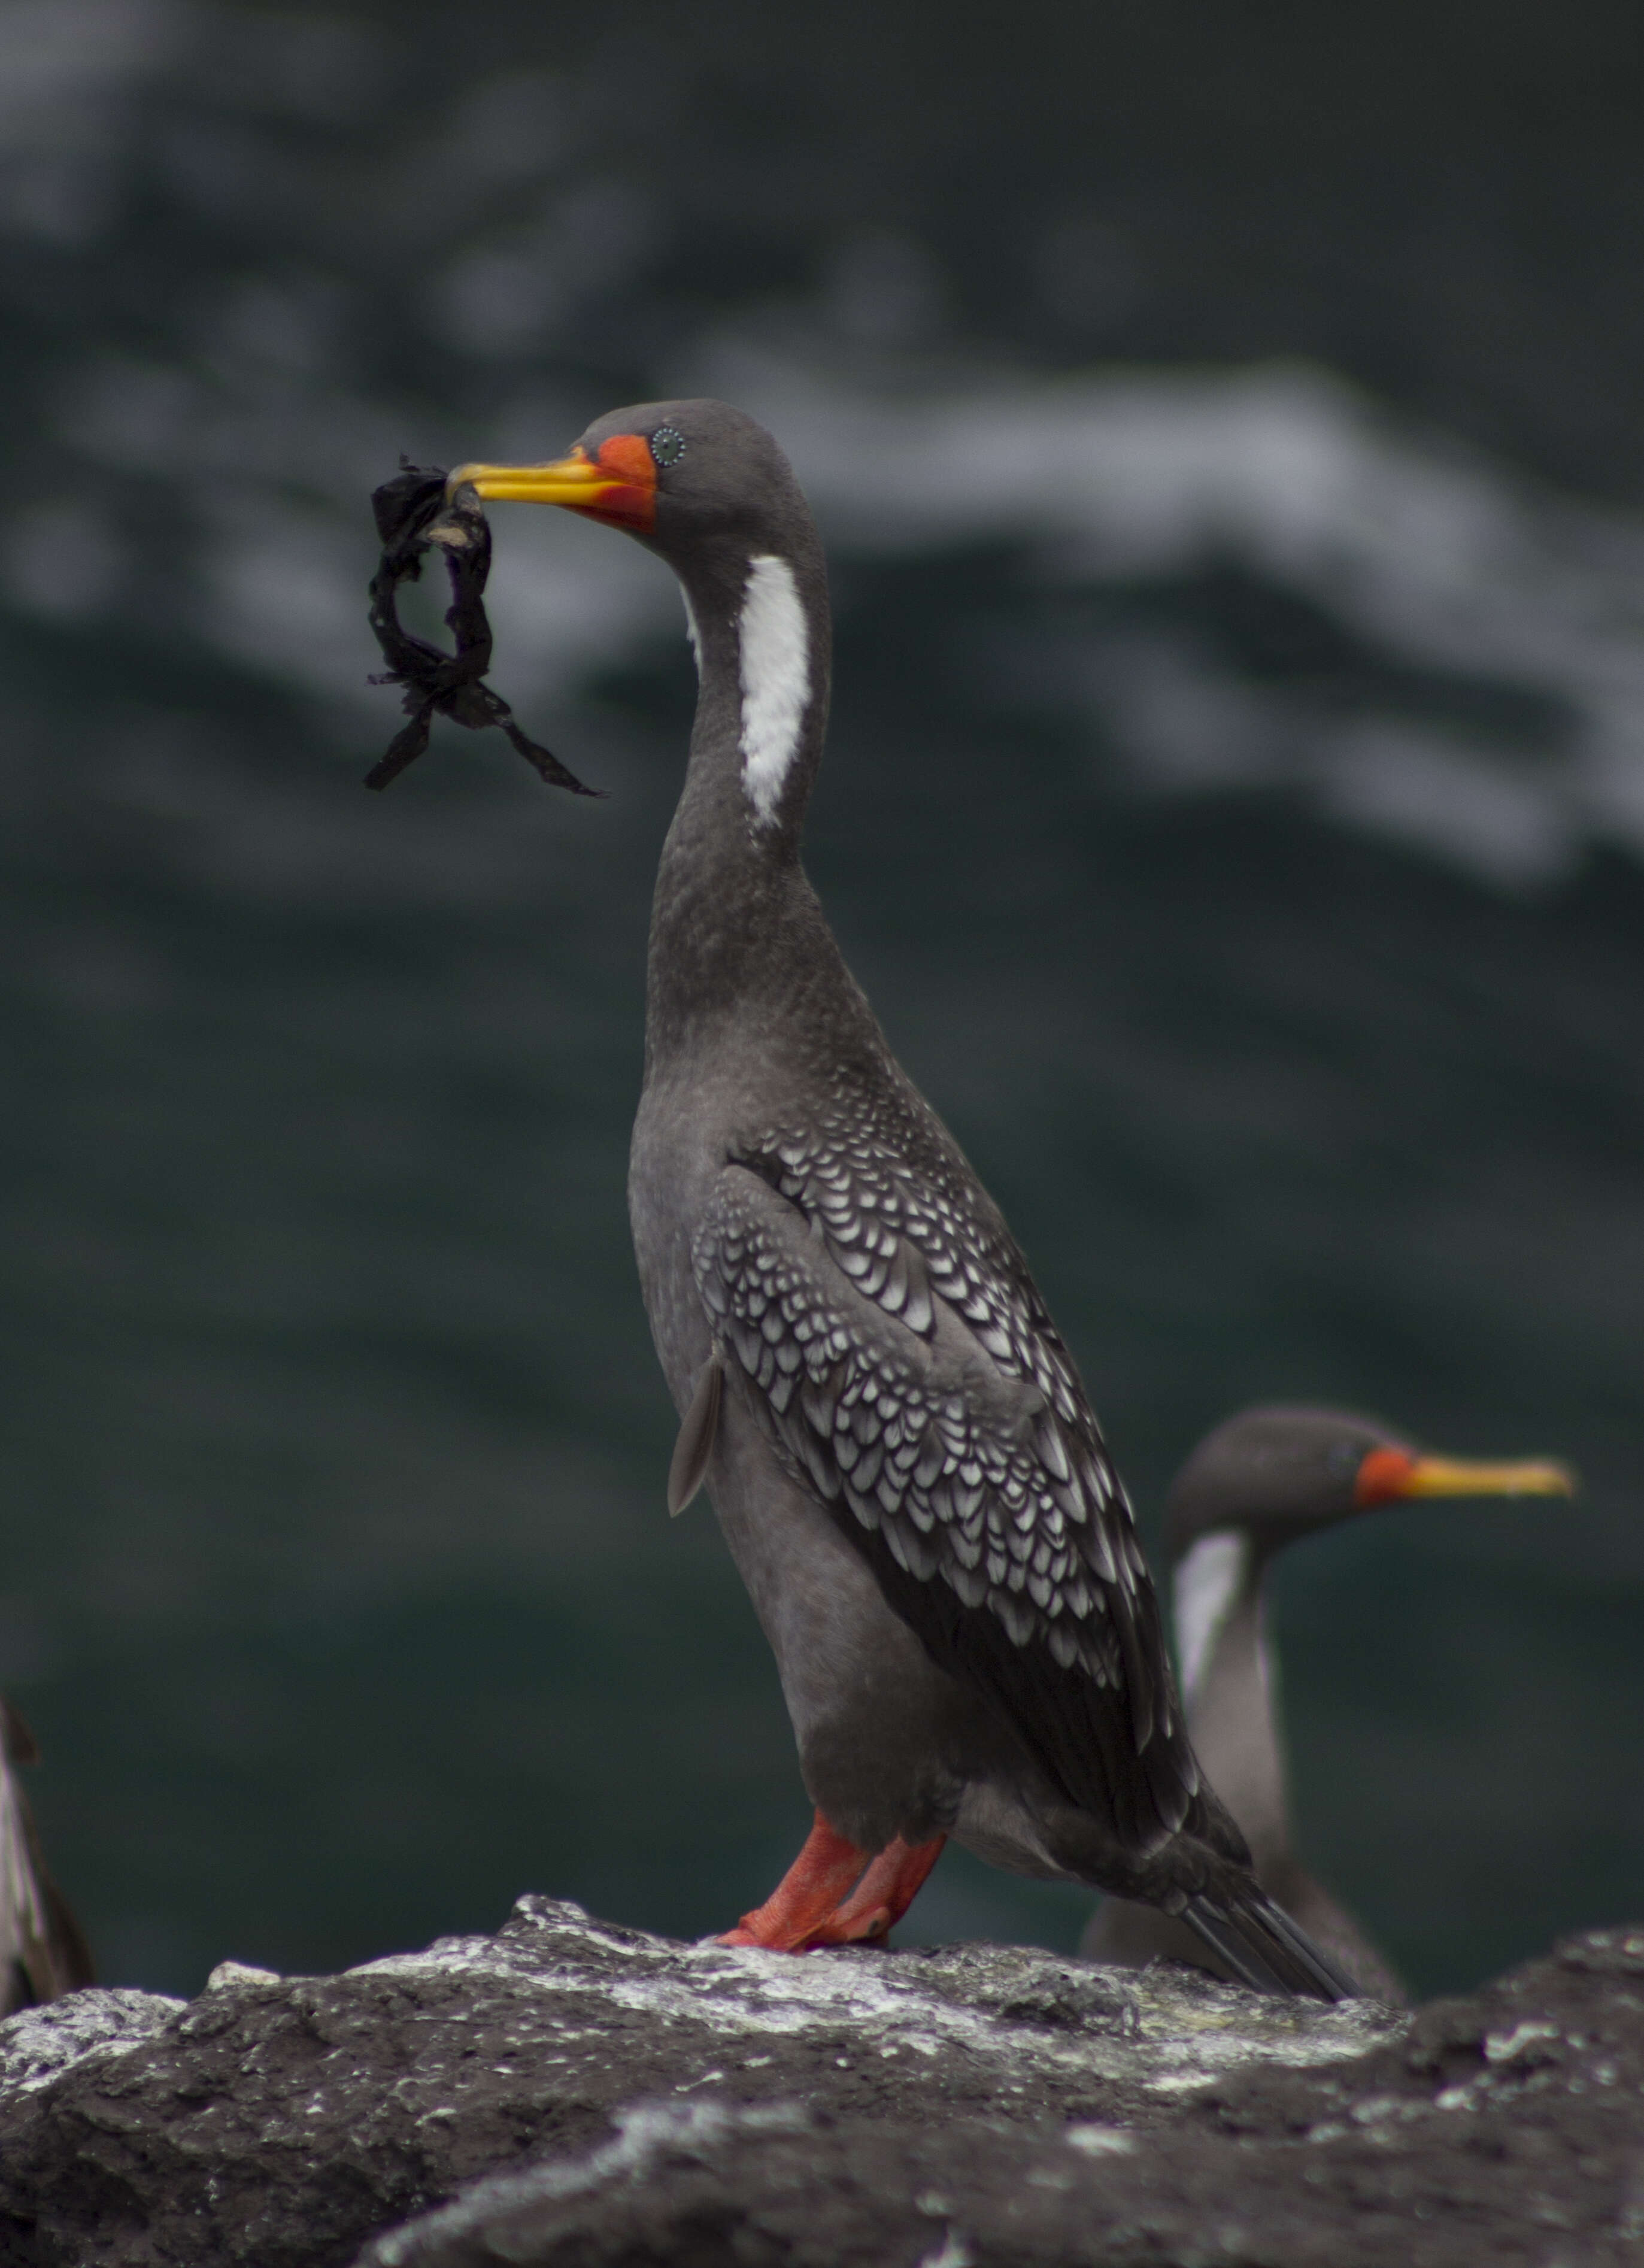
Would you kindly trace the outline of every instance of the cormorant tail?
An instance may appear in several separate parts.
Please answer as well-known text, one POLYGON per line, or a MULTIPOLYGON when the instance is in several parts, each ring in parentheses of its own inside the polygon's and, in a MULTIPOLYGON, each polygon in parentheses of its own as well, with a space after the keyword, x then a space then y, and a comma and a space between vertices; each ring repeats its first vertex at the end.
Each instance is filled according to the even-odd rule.
POLYGON ((1360 1996, 1360 1988, 1340 1967, 1328 1957, 1281 1908, 1258 1890, 1236 1904, 1223 1904, 1202 1895, 1189 1901, 1181 1918, 1248 1989, 1269 1994, 1309 1996, 1331 2002, 1360 1996))

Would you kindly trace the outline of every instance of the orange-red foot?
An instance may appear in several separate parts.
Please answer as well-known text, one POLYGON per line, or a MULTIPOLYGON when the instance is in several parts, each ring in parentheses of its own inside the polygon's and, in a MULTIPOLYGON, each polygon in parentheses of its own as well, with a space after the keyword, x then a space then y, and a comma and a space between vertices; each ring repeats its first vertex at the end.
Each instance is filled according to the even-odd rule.
POLYGON ((825 1945, 880 1942, 906 1911, 939 1858, 946 1839, 942 1836, 915 1847, 898 1838, 870 1861, 866 1852, 835 1831, 819 1810, 810 1835, 794 1863, 765 1904, 743 1916, 738 1926, 719 1938, 719 1943, 798 1953, 825 1945))
POLYGON ((814 1933, 844 1902, 867 1865, 867 1853, 836 1832, 818 1809, 809 1837, 780 1884, 763 1905, 744 1915, 738 1926, 718 1940, 720 1943, 793 1952, 805 1950, 814 1933))
POLYGON ((881 1942, 910 1906, 944 1848, 946 1837, 940 1835, 918 1846, 910 1846, 899 1837, 872 1860, 855 1889, 808 1938, 806 1949, 824 1945, 881 1942))

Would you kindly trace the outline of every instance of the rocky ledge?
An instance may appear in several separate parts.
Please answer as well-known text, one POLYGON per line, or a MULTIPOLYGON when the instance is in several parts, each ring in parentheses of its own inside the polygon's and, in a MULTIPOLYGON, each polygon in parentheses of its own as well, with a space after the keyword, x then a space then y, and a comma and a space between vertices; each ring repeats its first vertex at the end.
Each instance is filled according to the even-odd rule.
POLYGON ((574 1905, 527 1897, 497 1936, 453 1939, 329 1977, 287 1979, 227 1962, 191 2004, 132 1992, 88 1991, 0 2024, 0 2262, 7 2268, 749 2268, 1069 2263, 1485 2268, 1496 2262, 1581 2268, 1644 2259, 1644 1928, 1589 1933, 1470 1998, 1435 2002, 1410 2019, 1365 2002, 1335 2009, 1260 1999, 1164 1963, 1138 1976, 1018 1948, 824 1952, 798 1959, 666 1940, 593 1922, 574 1905))

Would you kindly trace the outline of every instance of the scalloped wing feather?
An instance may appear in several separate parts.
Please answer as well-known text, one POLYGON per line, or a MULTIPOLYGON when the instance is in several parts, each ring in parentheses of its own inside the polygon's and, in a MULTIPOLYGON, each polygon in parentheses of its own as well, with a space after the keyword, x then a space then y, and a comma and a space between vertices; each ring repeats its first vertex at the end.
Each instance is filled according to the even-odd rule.
POLYGON ((1181 1826, 1197 1799, 1198 1776, 1174 1704, 1157 1607, 1124 1498, 1073 1368, 1002 1222, 976 1220, 950 1193, 933 1189, 887 1147, 773 1138, 720 1174, 693 1243, 694 1272, 714 1334, 741 1374, 778 1454, 815 1491, 874 1567, 888 1601, 945 1668, 988 1692, 1072 1800, 1113 1822, 1129 1843, 1146 1845, 1181 1826))

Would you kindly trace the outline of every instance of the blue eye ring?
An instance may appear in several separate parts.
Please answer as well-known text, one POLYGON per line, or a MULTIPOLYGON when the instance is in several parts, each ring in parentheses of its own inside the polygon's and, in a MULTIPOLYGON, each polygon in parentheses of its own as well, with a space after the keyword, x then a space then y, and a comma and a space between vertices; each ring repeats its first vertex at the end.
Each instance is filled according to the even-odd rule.
POLYGON ((683 436, 675 429, 666 425, 656 430, 650 438, 649 447, 654 462, 659 468, 665 469, 678 462, 685 453, 687 446, 683 436))

